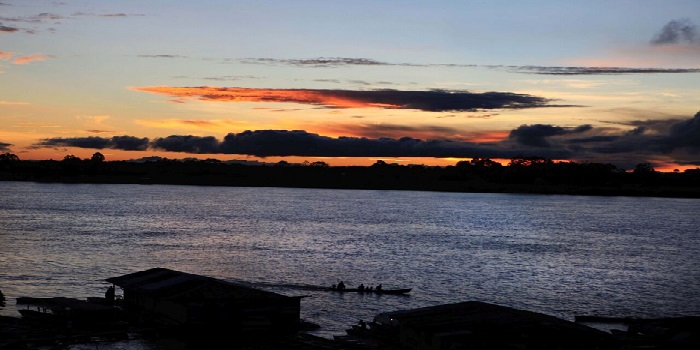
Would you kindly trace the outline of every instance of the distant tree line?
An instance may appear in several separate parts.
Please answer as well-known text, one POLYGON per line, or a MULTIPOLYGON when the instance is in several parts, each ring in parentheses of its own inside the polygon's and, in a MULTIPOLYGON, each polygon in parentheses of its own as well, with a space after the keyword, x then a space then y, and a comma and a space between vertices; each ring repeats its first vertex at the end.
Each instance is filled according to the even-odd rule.
POLYGON ((190 185, 253 186, 355 189, 413 190, 468 192, 552 193, 590 195, 619 195, 687 197, 700 198, 700 169, 669 173, 657 172, 650 163, 640 163, 630 173, 611 164, 584 162, 555 162, 549 159, 537 157, 515 157, 506 166, 487 158, 475 158, 469 161, 461 161, 452 166, 441 167, 435 166, 390 164, 380 160, 370 166, 331 166, 321 161, 293 164, 283 161, 273 164, 250 165, 222 162, 215 159, 199 160, 195 159, 177 160, 162 158, 146 162, 123 161, 107 161, 99 151, 86 160, 69 154, 63 160, 23 161, 11 153, 0 154, 0 180, 23 181, 89 183, 185 184, 190 185))

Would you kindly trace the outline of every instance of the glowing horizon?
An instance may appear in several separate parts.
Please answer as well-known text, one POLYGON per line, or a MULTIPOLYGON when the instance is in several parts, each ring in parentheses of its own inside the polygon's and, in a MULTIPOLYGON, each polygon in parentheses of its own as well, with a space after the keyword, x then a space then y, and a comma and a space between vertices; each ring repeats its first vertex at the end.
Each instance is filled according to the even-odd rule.
POLYGON ((60 159, 69 153, 85 158, 98 151, 117 161, 156 155, 169 158, 196 157, 325 161, 330 164, 372 165, 377 159, 392 159, 401 164, 449 165, 452 160, 476 157, 507 159, 519 155, 571 161, 609 163, 628 170, 647 161, 659 169, 684 169, 700 166, 700 146, 695 136, 700 128, 700 65, 700 17, 688 17, 700 11, 700 5, 675 0, 665 6, 639 4, 633 8, 600 0, 589 2, 586 7, 546 2, 541 4, 446 2, 439 7, 421 3, 397 5, 391 1, 322 6, 302 0, 296 6, 275 2, 276 13, 263 4, 199 2, 197 12, 180 2, 165 8, 154 3, 103 2, 86 9, 83 3, 72 0, 52 4, 6 0, 0 18, 0 94, 0 152, 11 152, 23 159, 60 159), (502 24, 492 20, 507 9, 512 20, 502 24), (366 16, 365 6, 381 7, 383 15, 366 16), (561 23, 533 20, 544 16, 562 19, 561 23))

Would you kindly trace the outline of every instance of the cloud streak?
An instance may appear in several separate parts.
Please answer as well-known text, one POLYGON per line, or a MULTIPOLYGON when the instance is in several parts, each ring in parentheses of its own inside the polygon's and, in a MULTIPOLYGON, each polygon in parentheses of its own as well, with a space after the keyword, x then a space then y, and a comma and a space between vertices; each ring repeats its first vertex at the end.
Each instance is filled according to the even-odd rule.
MULTIPOLYGON (((362 66, 390 66, 434 68, 438 67, 459 69, 464 68, 482 68, 503 70, 514 73, 525 74, 552 75, 610 75, 633 74, 657 74, 661 73, 672 74, 700 73, 700 68, 627 67, 621 66, 548 66, 525 65, 521 66, 513 65, 489 65, 454 63, 428 63, 424 64, 387 62, 368 58, 326 57, 293 59, 265 58, 201 58, 169 54, 143 54, 136 56, 141 58, 182 59, 199 59, 207 61, 218 61, 222 63, 237 63, 276 66, 290 66, 300 68, 328 68, 362 66)), ((672 53, 694 53, 700 50, 700 45, 652 45, 656 51, 672 53)), ((700 35, 693 29, 689 35, 678 34, 677 37, 684 38, 693 38, 692 44, 700 42, 700 35)), ((314 81, 340 83, 339 79, 317 79, 314 81)), ((364 85, 370 82, 358 80, 348 82, 364 85)), ((387 82, 379 82, 375 84, 389 85, 393 83, 387 82)))
POLYGON ((411 137, 425 139, 444 139, 459 140, 468 139, 464 135, 464 130, 460 128, 426 125, 414 125, 386 124, 382 123, 376 124, 352 123, 354 124, 336 124, 321 126, 320 129, 327 133, 345 135, 362 135, 362 137, 375 138, 387 138, 396 137, 396 135, 410 135, 411 137))
POLYGON ((38 61, 43 61, 53 57, 53 56, 42 54, 34 54, 36 55, 25 56, 16 58, 13 62, 13 64, 22 65, 38 61))
POLYGON ((12 61, 12 64, 22 65, 37 61, 41 61, 54 57, 50 55, 40 54, 41 53, 25 56, 15 57, 14 53, 0 51, 0 60, 8 61, 12 61))
MULTIPOLYGON (((36 34, 39 30, 38 28, 48 25, 60 25, 63 21, 77 19, 83 17, 108 18, 120 18, 138 16, 146 16, 142 14, 112 13, 96 14, 90 13, 78 12, 68 15, 48 12, 44 12, 35 15, 27 16, 17 16, 13 17, 0 15, 0 34, 5 33, 15 33, 22 32, 30 34, 36 34), (32 26, 32 29, 20 28, 12 26, 3 25, 3 22, 18 23, 24 23, 32 26)), ((53 32, 57 29, 50 27, 48 31, 53 32)))
POLYGON ((228 130, 245 128, 248 123, 233 120, 225 119, 202 120, 190 119, 158 119, 156 120, 135 120, 136 124, 160 128, 176 128, 192 130, 193 128, 205 130, 228 130))
MULTIPOLYGON (((234 61, 247 64, 286 65, 297 67, 318 68, 326 68, 352 66, 396 66, 419 67, 468 68, 481 68, 500 69, 516 73, 551 75, 602 75, 625 74, 688 73, 699 73, 700 69, 688 68, 670 68, 648 67, 644 68, 626 67, 600 67, 578 66, 518 66, 488 65, 453 63, 431 63, 425 64, 403 63, 395 63, 376 60, 369 58, 319 57, 320 58, 292 59, 260 58, 230 59, 226 61, 234 61)), ((659 42, 670 43, 681 41, 696 43, 700 42, 700 37, 694 25, 686 20, 670 22, 666 27, 671 27, 659 42)))
POLYGON ((542 97, 505 92, 491 92, 477 93, 465 91, 431 90, 421 91, 375 90, 360 91, 356 90, 285 89, 264 89, 229 87, 220 88, 214 87, 185 87, 151 86, 149 87, 135 87, 134 90, 158 94, 181 99, 192 98, 204 101, 239 102, 261 102, 296 103, 333 108, 373 108, 396 109, 410 109, 434 112, 461 111, 474 111, 492 109, 512 109, 546 107, 556 106, 550 104, 551 100, 542 97))
POLYGON ((563 75, 567 76, 574 75, 610 75, 633 74, 659 74, 663 73, 670 74, 695 73, 700 73, 700 68, 640 68, 618 67, 588 67, 566 66, 492 66, 495 68, 504 68, 515 73, 519 73, 545 75, 563 75))
POLYGON ((397 65, 390 63, 367 58, 355 58, 333 57, 318 57, 320 58, 298 59, 286 59, 264 58, 248 58, 238 59, 237 61, 241 63, 248 64, 279 65, 289 65, 299 67, 316 67, 314 68, 329 67, 356 66, 370 66, 397 65))
POLYGON ((19 31, 19 29, 15 27, 11 27, 3 25, 0 25, 0 33, 14 33, 19 31))
POLYGON ((148 149, 150 139, 124 135, 126 136, 116 136, 109 138, 98 137, 94 136, 86 137, 62 138, 52 138, 44 139, 34 145, 34 147, 42 148, 61 147, 71 147, 97 149, 115 149, 129 151, 142 151, 148 149))

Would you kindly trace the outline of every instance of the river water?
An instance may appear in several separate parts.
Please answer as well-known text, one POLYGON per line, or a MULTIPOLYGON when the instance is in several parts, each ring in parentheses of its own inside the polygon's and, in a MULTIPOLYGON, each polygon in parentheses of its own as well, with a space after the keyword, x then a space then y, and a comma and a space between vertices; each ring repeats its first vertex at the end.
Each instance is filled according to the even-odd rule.
POLYGON ((3 315, 16 315, 13 298, 63 296, 75 297, 102 296, 108 284, 103 279, 155 267, 164 267, 234 281, 242 281, 286 295, 310 295, 302 300, 302 317, 323 327, 314 334, 329 338, 361 319, 369 320, 379 312, 474 300, 534 311, 572 320, 575 315, 656 317, 700 314, 700 199, 685 199, 392 191, 132 185, 46 184, 26 182, 0 182, 0 288, 9 300, 3 315), (408 297, 344 294, 304 290, 303 286, 329 286, 341 280, 348 286, 383 284, 385 288, 414 288, 408 297))

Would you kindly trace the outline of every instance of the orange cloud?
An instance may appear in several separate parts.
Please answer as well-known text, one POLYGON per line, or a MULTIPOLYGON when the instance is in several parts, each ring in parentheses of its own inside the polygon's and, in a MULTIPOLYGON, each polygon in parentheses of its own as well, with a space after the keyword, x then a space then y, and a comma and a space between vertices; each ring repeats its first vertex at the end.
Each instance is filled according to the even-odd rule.
POLYGON ((0 51, 0 60, 10 60, 13 56, 13 54, 9 52, 6 52, 0 51))
POLYGON ((478 111, 492 109, 532 108, 549 106, 550 100, 542 97, 505 92, 495 92, 475 93, 467 91, 428 90, 422 91, 378 90, 336 90, 314 89, 272 89, 225 87, 220 88, 207 86, 197 87, 149 86, 151 87, 132 87, 133 90, 163 95, 178 99, 195 99, 204 101, 296 103, 336 108, 378 108, 419 110, 433 112, 458 111, 478 111))
POLYGON ((408 136, 419 139, 426 140, 448 140, 477 143, 495 143, 507 139, 509 135, 509 131, 466 131, 461 128, 446 126, 422 125, 404 125, 379 123, 375 124, 365 123, 349 124, 332 123, 328 124, 320 124, 308 127, 316 132, 325 135, 335 137, 343 137, 347 136, 356 137, 381 138, 392 138, 397 139, 408 136))
POLYGON ((36 54, 32 55, 26 56, 16 58, 12 63, 14 64, 21 65, 36 61, 42 61, 50 58, 53 57, 48 55, 42 54, 36 54))
POLYGON ((508 138, 510 132, 498 131, 490 131, 492 132, 487 132, 476 134, 471 138, 469 140, 470 142, 481 143, 499 142, 504 140, 508 138))
POLYGON ((376 103, 366 102, 336 94, 329 90, 280 89, 231 88, 203 87, 180 87, 155 86, 151 87, 140 87, 134 88, 138 91, 148 92, 178 98, 196 98, 200 100, 207 101, 244 102, 287 102, 327 106, 339 108, 359 108, 368 107, 399 108, 399 106, 385 103, 376 103))
POLYGON ((158 120, 136 120, 135 123, 141 125, 152 127, 182 129, 196 129, 220 131, 225 132, 230 132, 232 128, 234 130, 250 128, 250 125, 246 122, 239 121, 218 119, 214 120, 192 120, 170 119, 160 119, 158 120))

